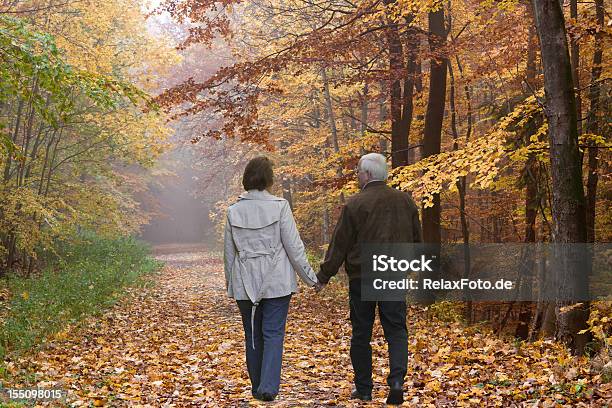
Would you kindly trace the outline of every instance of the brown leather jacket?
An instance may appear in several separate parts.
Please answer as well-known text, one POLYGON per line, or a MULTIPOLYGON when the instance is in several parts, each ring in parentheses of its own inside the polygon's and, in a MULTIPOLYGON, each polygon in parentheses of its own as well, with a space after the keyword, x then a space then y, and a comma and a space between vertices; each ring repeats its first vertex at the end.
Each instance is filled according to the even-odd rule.
POLYGON ((362 191, 349 198, 342 209, 324 260, 317 275, 319 281, 326 284, 332 276, 336 275, 340 267, 344 263, 349 279, 360 278, 360 243, 409 243, 422 242, 421 224, 416 204, 408 193, 397 190, 388 186, 382 181, 372 181, 366 185, 362 191))

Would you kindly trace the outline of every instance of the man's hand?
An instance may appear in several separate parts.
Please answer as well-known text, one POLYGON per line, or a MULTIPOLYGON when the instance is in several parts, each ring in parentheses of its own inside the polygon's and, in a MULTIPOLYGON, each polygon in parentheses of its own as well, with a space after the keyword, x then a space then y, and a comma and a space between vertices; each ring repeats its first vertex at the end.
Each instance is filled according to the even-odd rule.
POLYGON ((315 291, 318 293, 327 285, 318 281, 314 286, 315 291))

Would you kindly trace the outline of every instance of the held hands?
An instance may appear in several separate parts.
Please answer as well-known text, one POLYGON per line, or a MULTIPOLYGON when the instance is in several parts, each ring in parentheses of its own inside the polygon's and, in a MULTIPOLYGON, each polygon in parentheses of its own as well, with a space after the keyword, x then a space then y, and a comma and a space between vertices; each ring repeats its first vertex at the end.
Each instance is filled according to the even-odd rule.
POLYGON ((326 285, 328 283, 321 282, 320 278, 319 280, 319 276, 317 273, 317 282, 312 286, 313 288, 317 294, 321 292, 326 285))

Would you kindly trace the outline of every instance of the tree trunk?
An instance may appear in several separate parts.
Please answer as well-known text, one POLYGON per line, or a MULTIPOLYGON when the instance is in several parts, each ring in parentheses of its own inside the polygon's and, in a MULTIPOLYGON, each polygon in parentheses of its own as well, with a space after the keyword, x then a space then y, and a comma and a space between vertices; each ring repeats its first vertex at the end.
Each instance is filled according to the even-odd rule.
MULTIPOLYGON (((20 98, 15 119, 14 129, 12 133, 12 142, 15 144, 18 136, 21 122, 24 103, 23 99, 20 98)), ((12 158, 11 154, 7 154, 7 160, 5 164, 4 172, 4 176, 3 180, 5 185, 11 178, 11 172, 12 158)))
MULTIPOLYGON (((402 120, 401 131, 404 135, 405 141, 407 145, 406 159, 408 164, 412 164, 416 161, 416 157, 414 148, 410 146, 410 132, 412 123, 414 107, 413 98, 415 82, 416 62, 416 57, 414 49, 415 44, 410 43, 406 53, 407 57, 406 65, 407 69, 406 77, 404 81, 403 97, 402 120)), ((406 19, 407 23, 409 23, 414 19, 411 17, 406 19)), ((412 38, 416 36, 408 36, 412 38)))
MULTIPOLYGON (((455 183, 458 190, 459 202, 459 216, 461 225, 461 229, 463 241, 463 247, 464 269, 463 278, 468 279, 470 274, 471 264, 471 256, 469 244, 470 240, 469 233, 469 229, 466 212, 466 178, 464 175, 455 183)), ((453 136, 453 151, 459 148, 458 140, 459 136, 457 128, 457 114, 455 100, 455 95, 456 89, 454 71, 453 73, 452 63, 448 60, 448 71, 450 82, 449 101, 451 113, 451 128, 453 136)), ((464 317, 468 323, 472 323, 472 310, 473 306, 472 301, 467 301, 464 313, 464 317)), ((468 99, 468 107, 469 105, 469 92, 466 96, 468 99)), ((470 132, 470 124, 468 124, 468 132, 470 132)), ((468 112, 468 117, 471 117, 471 112, 468 112)))
MULTIPOLYGON (((322 70, 322 76, 324 87, 324 94, 326 106, 328 112, 328 116, 332 139, 331 144, 336 154, 339 153, 338 133, 336 128, 335 115, 331 96, 329 88, 329 82, 325 67, 322 70)), ((336 175, 339 180, 342 176, 342 165, 340 163, 336 169, 336 175)), ((343 205, 345 201, 344 193, 342 191, 340 194, 340 201, 343 205)))
MULTIPOLYGON (((291 177, 290 175, 282 175, 281 183, 283 198, 287 200, 289 204, 290 208, 293 213, 294 207, 292 198, 291 177)), ((280 143, 280 147, 281 151, 285 152, 288 147, 289 143, 283 139, 280 143)))
MULTIPOLYGON (((582 114, 579 71, 580 63, 580 58, 578 38, 575 36, 571 36, 571 62, 573 82, 576 99, 576 111, 578 120, 577 125, 577 129, 579 136, 582 132, 582 114)), ((577 0, 570 0, 570 16, 574 21, 578 21, 577 0)))
MULTIPOLYGON (((538 206, 537 175, 536 157, 532 154, 530 154, 525 165, 523 176, 526 188, 525 195, 525 231, 524 242, 527 244, 522 252, 521 273, 521 297, 526 298, 531 297, 533 293, 532 288, 535 265, 534 243, 536 242, 536 233, 535 226, 538 206)), ((517 325, 515 332, 515 336, 520 339, 527 340, 529 336, 529 329, 532 316, 532 302, 525 301, 519 303, 519 315, 517 325)), ((532 132, 527 132, 526 138, 528 141, 532 132)))
POLYGON ((324 88, 324 95, 326 106, 328 113, 328 118, 330 127, 331 135, 331 143, 336 153, 339 149, 336 122, 335 115, 331 98, 329 87, 329 83, 325 67, 321 72, 324 88))
MULTIPOLYGON (((385 81, 381 79, 380 84, 380 91, 381 93, 379 99, 379 112, 378 116, 381 123, 387 121, 386 100, 386 88, 385 81)), ((388 146, 388 141, 386 137, 382 136, 379 143, 380 147, 381 153, 387 152, 388 146)))
MULTIPOLYGON (((363 92, 360 99, 360 132, 362 140, 364 138, 367 130, 368 122, 368 86, 367 81, 364 85, 363 92)), ((366 153, 362 145, 360 149, 360 154, 363 155, 366 153)))
MULTIPOLYGON (((405 71, 403 59, 403 48, 400 37, 398 25, 395 21, 391 21, 386 32, 387 43, 389 54, 389 74, 388 78, 390 86, 389 90, 390 100, 391 123, 392 137, 391 135, 392 164, 392 168, 408 165, 408 136, 404 128, 404 124, 402 120, 402 87, 401 78, 405 76, 405 71)), ((385 0, 385 4, 392 4, 396 0, 385 0)))
MULTIPOLYGON (((540 41, 544 78, 546 113, 548 124, 553 197, 552 204, 553 229, 551 238, 554 244, 573 243, 584 243, 586 239, 585 197, 582 181, 580 153, 578 147, 578 137, 576 103, 563 13, 559 0, 534 0, 535 21, 540 41)), ((577 332, 585 328, 588 317, 588 308, 578 307, 564 312, 562 308, 573 303, 572 299, 576 293, 588 286, 588 276, 581 274, 584 264, 584 259, 566 248, 556 251, 553 257, 553 269, 561 279, 557 288, 557 337, 568 344, 576 354, 583 354, 587 336, 577 332)))
MULTIPOLYGON (((521 271, 523 277, 522 281, 521 294, 524 299, 533 296, 532 280, 535 267, 534 244, 536 240, 536 231, 535 227, 539 202, 537 166, 537 157, 531 152, 527 159, 522 175, 525 185, 525 229, 524 242, 528 244, 523 252, 522 265, 525 265, 521 271)), ((515 333, 515 337, 525 340, 529 338, 530 326, 531 328, 533 302, 519 302, 519 316, 515 333)), ((528 52, 526 68, 526 82, 531 87, 535 85, 536 75, 535 29, 530 23, 528 37, 528 52)), ((537 127, 533 120, 526 127, 522 142, 528 146, 531 142, 531 136, 536 132, 537 127)), ((526 4, 526 15, 532 18, 533 12, 531 6, 526 4)))
MULTIPOLYGON (((592 62, 591 77, 588 95, 590 105, 586 123, 586 129, 587 133, 596 134, 600 131, 599 126, 597 113, 600 105, 601 89, 599 80, 602 72, 603 42, 602 34, 604 26, 604 4, 603 0, 595 0, 596 14, 597 23, 600 29, 595 34, 594 52, 592 62)), ((598 179, 598 149, 595 143, 591 140, 588 141, 588 173, 586 187, 586 212, 587 242, 595 242, 595 210, 598 179)))
MULTIPOLYGON (((430 33, 429 42, 431 52, 434 56, 430 61, 431 66, 429 96, 425 119, 424 140, 424 158, 440 153, 442 123, 443 123, 446 92, 447 59, 440 53, 445 44, 447 35, 444 24, 444 9, 441 4, 439 10, 429 13, 429 29, 430 33)), ((439 194, 434 194, 433 207, 423 208, 423 237, 425 242, 432 243, 441 243, 440 221, 441 213, 440 198, 439 194)))
POLYGON ((326 206, 325 207, 323 212, 322 229, 322 237, 323 245, 327 244, 329 241, 329 212, 326 206))

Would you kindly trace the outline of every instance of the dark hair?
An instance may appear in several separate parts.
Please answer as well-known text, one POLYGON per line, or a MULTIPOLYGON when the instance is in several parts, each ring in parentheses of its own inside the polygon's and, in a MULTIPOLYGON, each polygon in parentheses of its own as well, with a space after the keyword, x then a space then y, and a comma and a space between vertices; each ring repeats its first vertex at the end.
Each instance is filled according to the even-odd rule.
POLYGON ((251 159, 246 166, 243 176, 242 183, 245 190, 257 189, 261 191, 272 185, 274 181, 273 178, 273 170, 272 168, 273 164, 265 155, 251 159))

